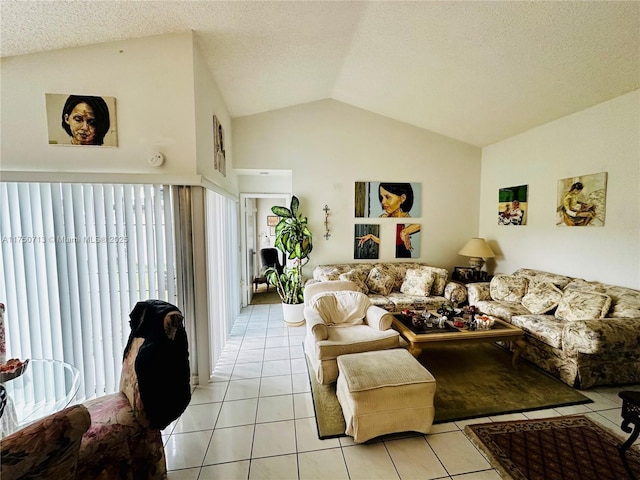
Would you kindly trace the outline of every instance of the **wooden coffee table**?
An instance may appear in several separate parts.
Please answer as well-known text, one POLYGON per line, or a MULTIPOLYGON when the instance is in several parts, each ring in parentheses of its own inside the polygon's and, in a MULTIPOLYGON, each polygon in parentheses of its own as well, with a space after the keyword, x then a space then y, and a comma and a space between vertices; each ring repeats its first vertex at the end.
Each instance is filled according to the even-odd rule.
POLYGON ((460 329, 453 326, 452 321, 448 320, 444 330, 437 327, 428 327, 423 330, 416 329, 411 325, 410 320, 406 320, 401 314, 394 314, 394 319, 392 325, 409 344, 409 352, 415 357, 419 356, 421 352, 431 344, 440 343, 474 343, 504 341, 513 342, 514 346, 512 361, 514 367, 525 345, 523 338, 524 334, 523 330, 513 325, 496 318, 494 324, 491 329, 474 330, 460 329))

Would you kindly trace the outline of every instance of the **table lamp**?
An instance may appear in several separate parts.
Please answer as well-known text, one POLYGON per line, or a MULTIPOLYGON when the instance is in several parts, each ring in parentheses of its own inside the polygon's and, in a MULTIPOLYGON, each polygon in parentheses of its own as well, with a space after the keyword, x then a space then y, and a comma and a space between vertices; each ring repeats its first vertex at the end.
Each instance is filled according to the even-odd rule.
POLYGON ((469 257, 469 265, 476 270, 480 271, 485 262, 483 258, 492 258, 496 256, 484 238, 471 238, 458 253, 460 255, 469 257))

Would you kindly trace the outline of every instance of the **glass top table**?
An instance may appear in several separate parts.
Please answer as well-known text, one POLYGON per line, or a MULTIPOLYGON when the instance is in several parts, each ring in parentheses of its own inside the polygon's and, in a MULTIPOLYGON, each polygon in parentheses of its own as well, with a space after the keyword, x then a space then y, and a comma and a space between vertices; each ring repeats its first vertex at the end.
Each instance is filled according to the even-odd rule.
POLYGON ((80 377, 78 369, 68 363, 56 360, 42 359, 30 359, 27 367, 23 374, 3 383, 7 391, 8 401, 2 417, 2 434, 6 435, 35 421, 67 407, 75 397, 80 384, 80 377))

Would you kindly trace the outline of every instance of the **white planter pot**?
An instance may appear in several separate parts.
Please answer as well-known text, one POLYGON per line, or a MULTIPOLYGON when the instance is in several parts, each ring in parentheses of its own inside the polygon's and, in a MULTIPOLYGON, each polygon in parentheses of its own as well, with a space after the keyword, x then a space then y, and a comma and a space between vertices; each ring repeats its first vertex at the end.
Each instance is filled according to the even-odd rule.
POLYGON ((288 304, 282 303, 283 311, 283 315, 284 321, 286 325, 294 327, 303 325, 305 323, 304 314, 304 303, 296 304, 288 304))

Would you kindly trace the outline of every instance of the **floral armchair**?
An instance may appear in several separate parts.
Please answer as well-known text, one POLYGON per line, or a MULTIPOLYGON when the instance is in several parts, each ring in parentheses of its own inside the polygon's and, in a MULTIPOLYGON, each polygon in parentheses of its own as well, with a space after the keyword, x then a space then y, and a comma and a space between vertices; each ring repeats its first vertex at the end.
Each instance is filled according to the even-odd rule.
POLYGON ((154 480, 167 478, 165 457, 161 432, 186 409, 191 397, 190 376, 187 341, 183 323, 184 319, 177 307, 161 300, 149 300, 138 303, 130 315, 131 333, 125 350, 121 377, 120 392, 100 397, 85 403, 91 415, 91 426, 83 436, 76 478, 98 480, 154 480))
POLYGON ((87 408, 81 405, 74 405, 37 421, 25 427, 2 439, 0 451, 0 479, 5 480, 38 480, 45 479, 70 480, 83 477, 76 477, 76 472, 81 441, 84 434, 90 426, 91 419, 87 408))
POLYGON ((315 372, 318 383, 329 384, 336 381, 338 374, 337 356, 344 354, 396 348, 400 345, 399 334, 391 328, 393 317, 389 312, 372 304, 367 295, 357 291, 357 286, 354 282, 338 280, 307 284, 304 291, 305 301, 304 313, 307 331, 304 342, 305 353, 315 372))

